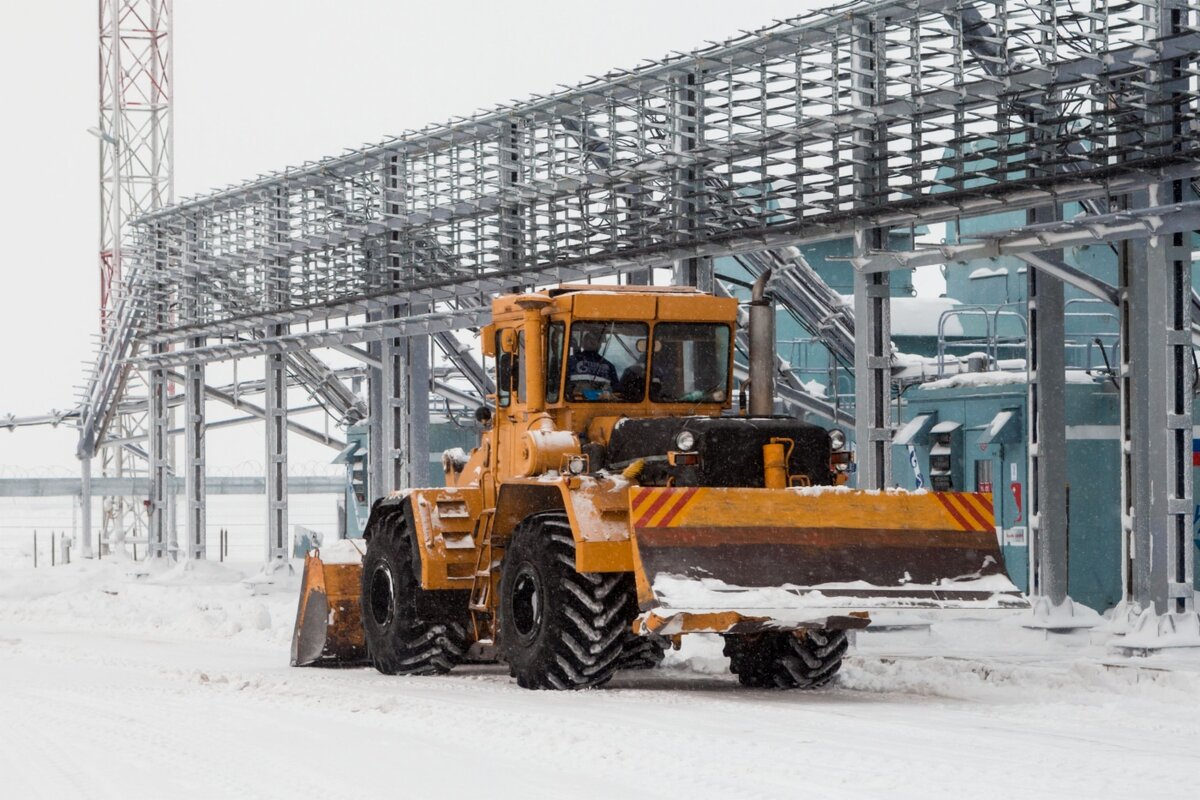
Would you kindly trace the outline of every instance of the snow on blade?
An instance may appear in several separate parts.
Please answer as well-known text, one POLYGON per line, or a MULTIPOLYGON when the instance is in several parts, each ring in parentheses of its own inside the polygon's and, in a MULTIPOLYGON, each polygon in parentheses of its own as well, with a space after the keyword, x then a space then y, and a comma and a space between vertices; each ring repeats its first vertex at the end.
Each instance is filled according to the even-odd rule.
POLYGON ((929 607, 930 599, 917 593, 929 595, 941 592, 978 592, 978 598, 957 600, 938 600, 938 606, 971 609, 1017 607, 1007 603, 1004 595, 1018 590, 1005 576, 997 574, 957 581, 948 580, 935 584, 905 584, 901 586, 877 586, 865 582, 829 583, 806 587, 787 584, 769 587, 747 587, 732 585, 713 578, 696 579, 672 574, 658 574, 651 586, 663 609, 675 612, 727 610, 758 617, 769 611, 772 615, 788 616, 789 611, 810 612, 814 609, 836 609, 843 613, 849 610, 883 608, 929 607))

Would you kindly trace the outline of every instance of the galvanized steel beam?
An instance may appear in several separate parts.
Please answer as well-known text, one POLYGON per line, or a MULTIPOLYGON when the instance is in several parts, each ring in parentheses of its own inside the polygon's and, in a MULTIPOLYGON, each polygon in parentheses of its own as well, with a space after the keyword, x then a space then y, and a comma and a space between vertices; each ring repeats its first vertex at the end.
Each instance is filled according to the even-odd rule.
MULTIPOLYGON (((891 385, 890 279, 886 271, 868 274, 855 270, 854 277, 855 354, 855 426, 859 489, 885 489, 891 484, 891 385)), ((868 107, 882 101, 886 91, 886 75, 884 71, 883 34, 877 19, 856 20, 849 46, 854 98, 852 102, 859 107, 868 107)), ((852 192, 865 205, 867 197, 878 196, 886 177, 879 170, 880 158, 887 149, 886 128, 862 126, 853 133, 852 192)), ((863 227, 854 233, 854 253, 857 258, 882 250, 887 237, 880 227, 863 227)))

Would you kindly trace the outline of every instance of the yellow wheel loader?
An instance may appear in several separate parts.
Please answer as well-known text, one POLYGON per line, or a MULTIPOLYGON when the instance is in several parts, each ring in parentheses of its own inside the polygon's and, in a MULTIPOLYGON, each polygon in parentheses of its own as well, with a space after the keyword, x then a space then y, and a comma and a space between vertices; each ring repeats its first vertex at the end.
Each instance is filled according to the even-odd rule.
POLYGON ((370 662, 387 674, 440 674, 467 660, 503 660, 521 686, 536 689, 575 689, 602 685, 619 669, 657 664, 666 645, 693 631, 722 634, 733 672, 748 686, 812 689, 832 679, 847 647, 846 630, 868 626, 871 612, 882 609, 979 610, 1023 608, 1027 603, 1005 575, 988 494, 852 490, 845 487, 852 460, 843 433, 773 414, 774 309, 765 295, 765 278, 756 283, 750 308, 749 409, 733 410, 733 352, 738 303, 685 288, 572 286, 495 298, 492 322, 482 330, 482 351, 494 362, 497 388, 479 417, 485 428, 479 445, 465 460, 447 455, 445 487, 405 490, 375 502, 362 542, 338 542, 333 554, 315 552, 307 560, 293 647, 294 665, 370 662))

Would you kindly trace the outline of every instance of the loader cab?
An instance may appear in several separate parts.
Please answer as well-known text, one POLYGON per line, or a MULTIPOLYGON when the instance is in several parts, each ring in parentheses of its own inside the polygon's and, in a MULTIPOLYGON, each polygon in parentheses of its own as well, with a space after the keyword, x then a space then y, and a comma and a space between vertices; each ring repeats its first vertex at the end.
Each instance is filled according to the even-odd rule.
POLYGON ((495 358, 497 391, 495 401, 498 424, 540 413, 551 415, 558 430, 570 430, 589 438, 604 437, 604 430, 619 418, 693 415, 718 416, 731 405, 733 335, 737 309, 736 300, 711 296, 686 287, 583 287, 566 285, 540 294, 503 296, 493 302, 493 322, 483 333, 485 355, 495 358), (530 306, 536 306, 536 325, 530 326, 530 306), (537 364, 530 363, 536 349, 537 364))
POLYGON ((493 322, 483 332, 485 354, 494 358, 497 381, 495 422, 487 433, 488 475, 492 484, 585 472, 637 470, 641 485, 747 487, 768 485, 766 448, 772 448, 773 482, 788 485, 829 485, 839 482, 831 433, 820 427, 784 416, 722 417, 722 412, 731 407, 736 299, 710 296, 691 288, 565 286, 543 293, 502 296, 493 301, 493 322))

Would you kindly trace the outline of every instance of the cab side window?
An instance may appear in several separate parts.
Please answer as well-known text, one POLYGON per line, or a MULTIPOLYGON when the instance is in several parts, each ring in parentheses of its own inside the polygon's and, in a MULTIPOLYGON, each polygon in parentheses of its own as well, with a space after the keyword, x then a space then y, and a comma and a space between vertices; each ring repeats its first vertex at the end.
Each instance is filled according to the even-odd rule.
POLYGON ((517 399, 519 403, 524 403, 526 399, 526 382, 527 378, 526 374, 524 353, 525 347, 525 337, 523 329, 518 335, 517 353, 514 357, 515 363, 515 367, 513 371, 515 374, 515 388, 517 395, 517 399))
POLYGON ((519 355, 503 352, 501 331, 497 329, 496 334, 495 351, 497 355, 497 372, 496 385, 498 406, 505 407, 510 406, 514 377, 520 373, 519 362, 519 355))
POLYGON ((557 403, 560 397, 561 379, 565 333, 565 324, 561 322, 552 322, 549 327, 547 339, 547 352, 546 385, 545 396, 548 403, 557 403))

